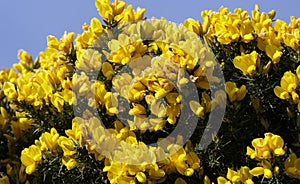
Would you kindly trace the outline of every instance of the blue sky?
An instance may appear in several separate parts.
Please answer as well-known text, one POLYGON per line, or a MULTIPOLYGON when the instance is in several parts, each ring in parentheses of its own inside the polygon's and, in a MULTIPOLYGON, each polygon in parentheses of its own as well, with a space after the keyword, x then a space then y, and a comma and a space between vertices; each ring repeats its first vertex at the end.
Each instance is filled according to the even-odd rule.
MULTIPOLYGON (((84 22, 89 22, 92 17, 99 17, 96 9, 94 5, 94 0, 15 0, 2 0, 0 3, 0 19, 1 25, 0 34, 1 46, 0 53, 1 57, 0 62, 0 68, 6 67, 7 68, 18 62, 17 54, 19 49, 23 49, 29 52, 35 58, 39 52, 45 50, 46 46, 46 38, 49 34, 59 37, 66 31, 78 33, 82 32, 81 27, 84 22)), ((182 23, 185 19, 190 17, 201 20, 200 11, 207 9, 218 10, 222 5, 229 8, 232 11, 239 7, 249 11, 253 9, 255 3, 259 4, 262 11, 268 12, 274 8, 277 12, 276 18, 288 21, 290 14, 300 18, 299 0, 209 0, 128 0, 127 2, 135 8, 139 6, 147 9, 146 17, 164 17, 168 20, 178 23, 182 23)))

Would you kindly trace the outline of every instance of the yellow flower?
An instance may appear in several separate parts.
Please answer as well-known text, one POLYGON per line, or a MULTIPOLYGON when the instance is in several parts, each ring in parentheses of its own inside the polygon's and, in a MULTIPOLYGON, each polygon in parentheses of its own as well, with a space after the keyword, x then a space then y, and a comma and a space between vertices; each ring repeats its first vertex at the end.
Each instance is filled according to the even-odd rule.
MULTIPOLYGON (((290 99, 292 96, 294 103, 298 103, 299 97, 300 96, 296 93, 296 89, 299 83, 299 79, 298 78, 295 74, 290 71, 286 72, 285 72, 280 82, 280 86, 276 86, 274 89, 274 92, 276 96, 282 99, 290 99)), ((297 71, 299 71, 298 69, 297 71)))
POLYGON ((241 177, 241 181, 247 184, 254 184, 254 182, 252 180, 252 174, 251 176, 249 167, 245 166, 243 166, 243 168, 242 166, 238 172, 240 177, 241 177))
POLYGON ((259 138, 253 139, 252 144, 252 145, 255 149, 254 151, 251 147, 247 147, 247 155, 251 157, 251 159, 268 159, 272 157, 272 155, 275 156, 280 156, 285 154, 285 150, 283 149, 284 143, 283 139, 280 136, 272 134, 273 133, 266 133, 265 136, 265 138, 259 138))
POLYGON ((238 69, 242 71, 245 75, 253 75, 255 73, 256 69, 256 64, 258 57, 258 53, 255 51, 254 51, 249 54, 246 54, 241 56, 237 56, 235 57, 233 63, 234 61, 234 66, 238 69))
POLYGON ((290 177, 295 178, 299 178, 300 176, 300 158, 297 158, 296 154, 292 152, 289 157, 285 160, 285 174, 290 177))
POLYGON ((163 78, 157 78, 157 80, 152 82, 152 81, 148 83, 148 86, 146 86, 150 89, 148 90, 155 92, 155 96, 156 98, 160 98, 165 97, 168 93, 174 89, 174 85, 168 80, 163 78))
POLYGON ((285 150, 283 149, 284 145, 284 141, 279 135, 275 135, 270 133, 265 135, 267 137, 269 137, 268 144, 270 149, 275 156, 280 156, 285 154, 285 150))
POLYGON ((59 135, 56 130, 55 128, 51 128, 50 133, 48 132, 43 133, 40 138, 40 143, 41 141, 42 146, 45 146, 45 149, 55 150, 57 148, 58 144, 59 135))
POLYGON ((150 132, 154 131, 158 131, 163 129, 165 127, 166 121, 160 118, 151 118, 149 121, 151 125, 150 129, 149 130, 150 132))
POLYGON ((114 73, 113 68, 111 64, 107 62, 104 62, 101 69, 104 76, 109 80, 111 80, 112 77, 114 73))
POLYGON ((103 56, 98 51, 91 49, 79 49, 81 50, 77 50, 76 54, 77 56, 77 60, 75 63, 77 68, 86 72, 97 71, 101 68, 102 62, 101 57, 103 56))
POLYGON ((3 68, 0 72, 0 81, 3 82, 10 82, 14 84, 15 84, 15 83, 17 80, 17 74, 14 70, 13 68, 7 69, 3 68))
POLYGON ((296 75, 289 71, 287 72, 285 72, 283 77, 282 78, 280 83, 282 88, 286 90, 287 92, 291 93, 296 90, 296 89, 298 85, 298 80, 296 76, 296 75))
POLYGON ((108 179, 109 179, 111 183, 117 183, 113 181, 117 181, 118 178, 122 176, 124 171, 123 172, 124 165, 118 162, 116 162, 106 159, 104 163, 105 163, 105 167, 103 168, 103 172, 108 172, 108 179))
POLYGON ((76 99, 74 98, 75 94, 73 97, 73 91, 68 89, 63 90, 60 94, 59 92, 59 96, 60 96, 62 97, 64 101, 70 105, 74 104, 73 103, 76 99))
POLYGON ((174 92, 171 93, 170 93, 166 96, 166 100, 168 103, 169 104, 173 105, 177 104, 181 102, 181 97, 178 93, 174 92))
POLYGON ((0 107, 1 112, 0 119, 0 129, 3 129, 5 126, 7 122, 7 118, 8 116, 7 112, 4 107, 0 107))
POLYGON ((108 92, 104 95, 104 101, 108 116, 109 115, 113 115, 118 113, 118 108, 117 110, 118 104, 117 95, 116 93, 108 92))
POLYGON ((55 107, 57 108, 58 112, 62 112, 63 110, 64 102, 65 102, 63 98, 59 93, 54 93, 56 94, 51 95, 51 102, 54 106, 55 107))
POLYGON ((131 110, 130 108, 129 115, 132 115, 140 117, 144 117, 146 114, 146 110, 144 106, 140 104, 134 104, 133 108, 131 110))
POLYGON ((250 174, 254 175, 252 176, 257 176, 264 175, 264 177, 268 179, 272 178, 273 174, 272 176, 272 171, 268 168, 260 167, 257 167, 253 168, 251 171, 250 169, 250 174))
MULTIPOLYGON (((76 43, 75 47, 76 49, 76 53, 82 49, 86 50, 88 47, 89 46, 94 43, 95 39, 96 41, 102 33, 104 29, 99 19, 95 18, 92 18, 90 22, 90 26, 89 26, 86 24, 83 25, 83 29, 84 31, 83 33, 78 35, 76 39, 76 43)), ((96 65, 100 62, 98 62, 92 63, 96 65)), ((97 60, 92 57, 91 57, 92 59, 90 60, 97 60)), ((87 49, 90 50, 94 50, 92 49, 87 49)))
POLYGON ((274 91, 275 95, 281 99, 289 99, 290 97, 289 93, 284 89, 283 88, 279 86, 275 86, 274 91))
POLYGON ((105 84, 101 81, 97 80, 93 84, 91 88, 92 90, 93 88, 93 95, 94 93, 93 97, 96 102, 101 105, 105 105, 105 101, 104 96, 105 96, 107 92, 105 88, 105 84))
POLYGON ((59 49, 58 48, 59 42, 57 38, 55 36, 49 35, 47 38, 47 44, 49 48, 59 49))
POLYGON ((124 9, 125 5, 126 7, 126 2, 117 0, 116 0, 112 3, 112 7, 114 16, 116 16, 122 13, 124 9))
POLYGON ((221 176, 217 178, 218 184, 226 184, 237 183, 254 184, 254 182, 252 180, 252 175, 250 173, 250 169, 246 166, 242 166, 239 171, 235 171, 228 168, 227 174, 225 178, 221 176))
POLYGON ((78 165, 78 162, 74 159, 69 157, 63 156, 62 161, 62 163, 66 166, 68 170, 70 170, 74 168, 78 165))
POLYGON ((101 16, 102 17, 107 20, 112 20, 113 18, 113 10, 110 4, 110 0, 96 0, 95 3, 95 5, 98 11, 101 16))
POLYGON ((195 170, 200 168, 200 160, 197 155, 192 152, 194 151, 187 151, 182 147, 176 144, 172 144, 167 147, 167 148, 171 156, 166 159, 168 160, 162 161, 165 163, 163 169, 169 174, 170 174, 176 171, 182 175, 186 176, 190 176, 194 174, 195 170))
POLYGON ((229 97, 230 102, 239 101, 240 101, 245 97, 246 93, 246 87, 247 86, 243 85, 239 88, 236 87, 236 83, 232 82, 226 82, 225 86, 226 92, 229 97))
POLYGON ((281 55, 283 54, 280 47, 273 45, 267 45, 265 49, 266 51, 267 56, 271 59, 274 64, 277 64, 280 60, 281 55))
POLYGON ((95 35, 91 30, 87 30, 82 33, 83 34, 78 34, 78 36, 76 38, 76 44, 75 46, 77 51, 80 51, 82 49, 87 49, 88 47, 89 46, 94 42, 96 38, 95 39, 95 35))
POLYGON ((144 13, 147 11, 145 10, 147 9, 141 8, 138 7, 135 12, 132 8, 132 5, 128 5, 126 9, 124 9, 124 11, 120 14, 115 17, 115 19, 121 23, 132 22, 140 20, 142 20, 144 16, 144 13))
MULTIPOLYGON (((75 73, 72 77, 72 88, 73 92, 75 92, 77 96, 77 99, 80 96, 87 96, 87 92, 88 94, 91 90, 92 89, 99 89, 94 86, 92 87, 90 80, 89 82, 89 77, 84 73, 83 72, 79 74, 75 73)), ((97 80, 93 85, 97 85, 98 84, 97 80)))
POLYGON ((5 82, 3 86, 3 90, 6 97, 7 96, 9 99, 14 100, 18 97, 18 94, 16 88, 14 84, 10 82, 5 82))
POLYGON ((296 70, 296 74, 299 80, 300 78, 300 66, 298 66, 296 70))
MULTIPOLYGON (((119 49, 115 50, 113 45, 115 45, 113 41, 111 44, 112 50, 113 52, 109 55, 108 59, 110 62, 117 63, 124 65, 125 65, 135 58, 138 58, 142 55, 147 51, 147 47, 143 44, 141 40, 139 40, 121 47, 119 49)), ((123 38, 122 36, 121 38, 123 38)), ((119 44, 118 46, 120 46, 119 44)))
POLYGON ((30 127, 32 123, 32 119, 26 118, 22 118, 27 114, 25 113, 16 113, 17 117, 21 117, 16 121, 11 121, 12 129, 13 133, 17 138, 21 138, 23 135, 23 133, 27 131, 30 127))
POLYGON ((153 164, 155 165, 153 167, 149 169, 149 177, 152 179, 157 180, 163 178, 165 175, 166 174, 164 170, 159 168, 157 164, 153 164))
POLYGON ((18 55, 18 57, 22 63, 24 63, 28 65, 33 64, 33 62, 32 58, 29 53, 23 50, 19 50, 18 55))
POLYGON ((249 155, 252 159, 256 158, 257 159, 264 159, 271 158, 271 155, 270 150, 268 146, 268 141, 262 138, 257 138, 252 141, 252 145, 255 149, 255 151, 248 147, 247 148, 247 155, 249 155))
POLYGON ((166 117, 166 108, 167 104, 161 101, 154 98, 149 105, 150 105, 150 110, 152 114, 153 114, 159 118, 160 118, 166 117))
POLYGON ((138 172, 136 175, 137 180, 142 183, 143 183, 147 181, 147 179, 146 175, 142 172, 138 172))
POLYGON ((74 147, 72 139, 62 136, 60 137, 59 137, 58 141, 58 145, 62 148, 64 156, 71 156, 75 154, 77 152, 74 149, 74 147))
POLYGON ((198 35, 202 34, 202 27, 199 21, 197 21, 191 18, 190 18, 186 20, 185 20, 183 24, 183 25, 189 29, 190 30, 194 32, 198 35))
POLYGON ((176 122, 176 118, 180 115, 181 109, 181 104, 177 104, 173 105, 167 106, 166 111, 166 113, 168 117, 167 119, 170 124, 175 124, 176 122))
POLYGON ((298 28, 297 30, 294 31, 294 33, 286 33, 285 36, 284 43, 288 46, 296 50, 298 47, 299 49, 300 42, 299 44, 300 36, 299 37, 300 32, 298 28))
POLYGON ((69 54, 72 46, 73 40, 75 33, 73 32, 69 32, 68 34, 66 31, 60 40, 58 47, 58 50, 62 51, 68 54, 69 54))
POLYGON ((98 19, 94 17, 94 18, 91 19, 90 24, 91 31, 96 35, 94 36, 98 36, 101 35, 101 34, 103 31, 104 30, 102 25, 99 19, 98 19))
POLYGON ((203 118, 204 117, 206 113, 210 112, 212 104, 211 106, 211 100, 208 94, 204 92, 202 94, 201 104, 198 102, 193 100, 189 102, 189 105, 193 113, 194 113, 199 116, 203 118))
POLYGON ((238 172, 235 171, 228 168, 227 174, 226 177, 231 181, 234 183, 236 183, 240 181, 241 179, 241 178, 238 173, 238 172))
POLYGON ((230 184, 232 183, 225 178, 220 176, 220 177, 217 178, 217 180, 218 184, 230 184))
POLYGON ((199 169, 200 167, 200 160, 198 156, 195 152, 191 151, 190 151, 188 152, 187 153, 187 162, 190 167, 195 170, 199 169))
POLYGON ((31 145, 29 148, 25 148, 21 153, 21 160, 22 164, 26 166, 26 173, 28 174, 32 174, 35 170, 37 166, 37 164, 41 162, 42 160, 42 153, 40 149, 40 148, 35 145, 31 145))
POLYGON ((254 29, 253 28, 252 23, 249 19, 245 19, 243 23, 239 25, 241 26, 240 30, 240 34, 243 42, 244 41, 245 43, 249 43, 252 40, 254 39, 253 33, 254 29))
POLYGON ((84 142, 83 138, 83 134, 81 129, 76 120, 76 119, 75 117, 72 121, 72 127, 71 131, 70 129, 65 131, 66 135, 70 138, 73 139, 71 140, 75 142, 78 141, 82 147, 84 142))
POLYGON ((111 4, 109 0, 96 0, 95 4, 97 9, 98 9, 99 14, 107 21, 111 22, 114 19, 118 21, 119 19, 115 17, 123 13, 124 9, 125 5, 126 7, 126 2, 122 1, 116 0, 112 3, 111 4))
POLYGON ((201 117, 204 117, 205 113, 205 110, 203 106, 201 106, 199 102, 195 101, 190 101, 189 104, 192 111, 197 115, 201 117))

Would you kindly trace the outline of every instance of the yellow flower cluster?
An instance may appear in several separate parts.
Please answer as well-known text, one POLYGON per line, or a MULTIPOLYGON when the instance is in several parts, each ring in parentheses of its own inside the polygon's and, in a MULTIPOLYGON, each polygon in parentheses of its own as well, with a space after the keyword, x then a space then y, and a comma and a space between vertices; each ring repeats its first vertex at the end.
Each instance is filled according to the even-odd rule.
POLYGON ((296 74, 290 71, 285 72, 281 79, 280 84, 280 86, 276 86, 274 89, 274 91, 275 95, 281 99, 286 100, 288 100, 295 104, 298 104, 298 111, 300 111, 299 96, 297 92, 298 88, 299 81, 300 77, 300 66, 298 66, 296 70, 296 74))
POLYGON ((13 67, 22 74, 18 76, 18 73, 12 74, 13 70, 6 74, 8 80, 5 81, 3 85, 3 90, 8 99, 9 100, 15 103, 27 103, 37 109, 39 109, 47 105, 52 105, 56 108, 58 112, 62 112, 65 101, 66 102, 71 105, 72 101, 71 81, 68 75, 72 70, 68 64, 69 60, 65 56, 71 52, 74 33, 65 33, 59 42, 55 37, 51 36, 48 37, 48 47, 45 52, 41 52, 39 60, 33 62, 30 55, 26 52, 22 50, 19 53, 20 62, 13 67), (36 65, 40 65, 40 69, 36 69, 36 65))
MULTIPOLYGON (((187 19, 180 26, 162 19, 150 19, 143 22, 145 9, 138 8, 134 10, 123 1, 95 0, 95 4, 104 24, 97 18, 92 18, 89 24, 82 25, 83 33, 76 36, 73 32, 65 32, 60 39, 48 35, 46 50, 34 60, 25 50, 20 50, 18 54, 19 62, 10 69, 0 70, 0 151, 4 150, 14 156, 0 155, 0 183, 16 182, 29 184, 30 178, 47 170, 43 166, 48 163, 55 163, 58 159, 60 171, 67 169, 69 173, 81 172, 83 177, 89 165, 84 162, 90 162, 100 167, 94 170, 104 176, 99 178, 111 183, 163 183, 171 180, 177 184, 182 184, 199 181, 202 177, 205 184, 212 183, 206 174, 216 176, 214 180, 219 184, 240 183, 252 184, 260 178, 270 179, 279 174, 293 178, 300 178, 300 160, 293 151, 288 152, 281 136, 270 133, 266 133, 264 138, 252 139, 252 147, 247 147, 246 155, 258 162, 254 169, 243 165, 238 171, 228 168, 227 173, 204 173, 206 168, 213 169, 223 153, 239 150, 221 150, 215 140, 207 152, 196 151, 194 140, 199 138, 198 132, 194 132, 190 140, 186 140, 182 135, 170 136, 171 129, 176 128, 182 118, 185 126, 192 124, 184 112, 187 108, 197 116, 197 130, 202 128, 210 113, 219 106, 225 109, 227 94, 230 105, 228 112, 244 103, 253 104, 257 114, 246 113, 241 117, 233 116, 241 119, 241 124, 246 124, 244 117, 265 115, 260 108, 265 102, 257 97, 253 90, 261 73, 269 75, 268 71, 277 71, 284 72, 279 85, 273 89, 276 96, 293 104, 297 104, 300 112, 299 93, 300 66, 294 71, 278 70, 279 62, 288 50, 299 51, 300 41, 300 20, 292 16, 289 24, 279 20, 273 20, 276 12, 262 13, 256 5, 250 17, 246 11, 238 8, 232 13, 222 6, 217 13, 209 10, 202 12, 203 23, 193 19, 187 19), (215 84, 222 83, 221 76, 216 69, 217 64, 214 53, 201 42, 202 38, 218 52, 237 46, 233 52, 224 54, 231 57, 229 65, 238 70, 223 74, 232 75, 224 85, 225 89, 214 92, 215 84), (2 175, 2 161, 6 167, 6 174, 2 175), (24 133, 33 133, 34 138, 26 137, 24 133), (246 102, 252 98, 258 101, 246 102), (207 154, 209 158, 199 156, 207 154), (151 141, 158 143, 153 145, 151 141)), ((224 127, 230 126, 230 131, 240 133, 232 122, 224 127)), ((227 69, 227 62, 223 60, 220 63, 222 69, 227 69)), ((233 138, 224 133, 224 139, 233 138)), ((266 75, 269 80, 278 80, 266 75)), ((55 167, 48 169, 55 172, 55 167)), ((225 168, 232 166, 227 163, 225 168)), ((227 131, 222 129, 221 134, 227 131)))
MULTIPOLYGON (((254 40, 257 42, 257 47, 266 53, 273 63, 278 63, 282 54, 282 49, 281 42, 296 50, 299 48, 300 42, 300 36, 299 32, 300 28, 300 20, 291 15, 290 24, 288 24, 281 20, 276 20, 273 24, 273 19, 276 13, 273 9, 269 13, 261 12, 258 5, 256 5, 254 10, 252 10, 252 16, 249 15, 248 12, 239 8, 235 9, 233 13, 230 13, 228 9, 224 7, 220 8, 218 12, 214 12, 210 10, 203 11, 201 15, 203 19, 202 32, 210 39, 216 37, 219 42, 223 44, 228 44, 240 41, 248 43, 254 40)), ((198 25, 194 21, 193 25, 198 25)))
POLYGON ((162 143, 158 143, 158 147, 147 147, 142 141, 138 141, 135 133, 126 126, 125 126, 119 121, 114 122, 114 127, 106 130, 101 124, 99 119, 92 117, 92 118, 85 120, 81 118, 76 118, 75 121, 87 128, 88 137, 93 138, 87 140, 87 150, 91 153, 95 154, 96 159, 100 161, 104 159, 105 166, 102 171, 106 172, 111 183, 133 183, 137 180, 142 183, 158 181, 164 181, 169 174, 178 173, 184 176, 190 176, 194 174, 194 172, 199 172, 200 168, 200 160, 195 152, 193 151, 191 141, 187 142, 184 148, 181 146, 183 143, 180 137, 171 142, 162 141, 162 143))
MULTIPOLYGON (((253 168, 250 172, 253 176, 258 176, 263 175, 265 178, 270 179, 273 177, 272 168, 271 162, 266 160, 264 160, 259 163, 258 162, 258 167, 253 168)), ((279 167, 277 166, 276 165, 273 169, 274 174, 278 174, 279 172, 279 167)))
POLYGON ((112 3, 111 4, 109 0, 96 0, 96 2, 95 4, 98 10, 99 14, 103 17, 105 21, 110 22, 114 22, 114 21, 123 23, 136 21, 142 19, 144 14, 146 10, 144 9, 139 8, 135 11, 132 10, 132 5, 127 6, 125 10, 126 2, 120 1, 117 0, 112 3))
POLYGON ((226 178, 221 176, 217 179, 218 184, 226 184, 237 183, 250 184, 254 184, 253 180, 252 182, 252 177, 250 169, 246 166, 242 166, 239 171, 235 171, 231 169, 228 168, 228 169, 227 173, 226 178))
POLYGON ((252 75, 256 72, 256 68, 258 57, 258 53, 255 51, 254 51, 249 54, 246 54, 241 56, 237 56, 235 57, 233 62, 235 67, 243 72, 243 74, 248 75, 252 75))
MULTIPOLYGON (((218 184, 229 184, 233 183, 233 184, 237 183, 250 184, 254 184, 254 181, 251 179, 256 176, 264 175, 265 178, 268 179, 272 178, 273 175, 271 170, 271 163, 265 160, 260 163, 259 162, 259 167, 256 167, 250 170, 250 168, 246 166, 241 167, 239 171, 235 171, 228 168, 226 178, 222 177, 223 176, 218 177, 217 182, 218 180, 218 184)), ((278 174, 279 170, 279 168, 280 167, 276 166, 273 173, 278 174)))
POLYGON ((273 133, 266 133, 265 136, 265 138, 257 138, 252 141, 252 145, 254 149, 247 147, 247 155, 250 156, 251 159, 269 159, 273 157, 274 156, 281 156, 285 154, 284 145, 284 141, 280 136, 272 134, 273 133))
MULTIPOLYGON (((277 175, 280 173, 280 169, 278 165, 279 164, 275 157, 279 157, 283 158, 286 152, 283 147, 284 147, 284 143, 283 139, 279 136, 271 133, 267 133, 264 139, 260 138, 254 139, 252 142, 253 147, 255 147, 255 150, 250 149, 252 148, 247 147, 247 154, 253 159, 261 160, 259 161, 258 166, 249 171, 250 175, 257 176, 263 175, 265 178, 270 179, 273 177, 273 173, 277 175)), ((284 172, 288 177, 295 178, 299 178, 300 174, 300 160, 290 149, 289 157, 284 159, 281 163, 284 163, 284 172)))
MULTIPOLYGON (((11 126, 13 135, 17 138, 21 138, 25 132, 29 129, 33 121, 32 119, 26 117, 26 113, 22 112, 16 112, 16 117, 14 118, 10 115, 4 107, 0 107, 0 113, 1 111, 0 118, 0 124, 1 130, 5 130, 10 126, 11 126)), ((11 135, 7 134, 4 134, 4 135, 7 139, 12 140, 14 139, 11 135)), ((14 142, 13 140, 12 142, 14 142)))
POLYGON ((81 131, 78 126, 74 121, 71 129, 65 132, 68 137, 60 136, 57 132, 55 128, 51 128, 51 131, 43 133, 40 137, 39 140, 35 140, 35 144, 29 147, 24 149, 21 153, 21 160, 22 164, 26 167, 26 173, 31 174, 35 171, 39 164, 41 164, 43 159, 43 155, 51 154, 52 155, 59 156, 60 150, 64 151, 63 152, 62 163, 68 168, 66 169, 70 170, 77 166, 77 162, 74 156, 76 154, 76 150, 75 146, 83 146, 83 139, 81 131))
MULTIPOLYGON (((25 103, 38 110, 46 106, 55 107, 58 112, 66 111, 66 105, 80 105, 80 99, 84 97, 88 99, 88 105, 93 108, 101 109, 105 108, 106 115, 113 116, 119 113, 117 93, 122 97, 128 99, 133 105, 128 114, 134 117, 133 121, 128 121, 130 127, 126 127, 119 121, 115 121, 115 128, 107 130, 100 126, 96 126, 92 124, 101 120, 90 119, 88 125, 94 141, 88 140, 84 142, 76 122, 82 123, 83 120, 75 118, 73 124, 72 130, 65 130, 67 137, 60 135, 54 127, 50 132, 43 133, 35 143, 22 151, 21 160, 26 169, 26 174, 32 174, 43 161, 45 154, 58 155, 61 150, 63 154, 61 161, 69 171, 79 164, 74 156, 76 152, 75 145, 86 146, 87 150, 95 155, 96 160, 100 161, 107 157, 99 148, 107 148, 106 152, 111 152, 113 148, 118 145, 124 150, 120 153, 114 153, 114 159, 106 158, 104 171, 108 172, 108 179, 113 183, 139 180, 141 182, 165 179, 168 174, 177 173, 186 176, 190 176, 200 168, 200 161, 197 155, 192 150, 190 141, 185 148, 178 144, 174 143, 165 148, 152 148, 152 156, 146 157, 146 145, 137 139, 134 131, 141 130, 142 134, 145 130, 155 131, 162 130, 167 120, 171 124, 175 124, 181 110, 181 96, 172 81, 176 81, 176 86, 182 91, 189 80, 188 77, 184 77, 184 70, 195 71, 192 76, 198 87, 209 89, 206 73, 212 74, 214 64, 211 60, 204 66, 196 66, 198 61, 178 47, 167 45, 168 41, 175 40, 180 41, 171 32, 167 34, 166 42, 162 41, 156 41, 149 45, 145 45, 142 41, 142 37, 155 36, 156 26, 169 30, 174 28, 175 24, 166 24, 165 20, 150 23, 144 26, 152 28, 143 30, 143 34, 132 40, 132 27, 127 30, 130 35, 120 34, 117 40, 112 39, 108 44, 108 48, 113 52, 108 56, 97 50, 89 48, 103 32, 109 32, 109 26, 103 26, 98 18, 93 18, 89 25, 83 25, 84 32, 74 39, 74 33, 65 33, 60 40, 53 36, 48 36, 48 47, 45 52, 41 52, 38 60, 34 61, 30 55, 24 51, 19 52, 20 63, 13 66, 17 71, 9 70, 0 72, 3 83, 3 91, 8 100, 16 104, 25 103), (117 157, 123 157, 132 160, 132 155, 141 155, 141 159, 147 158, 150 164, 138 167, 134 165, 119 163, 117 157), (100 70, 107 81, 112 81, 116 93, 107 90, 105 82, 93 79, 89 74, 100 70), (128 64, 132 68, 134 76, 125 74, 112 76, 116 73, 113 69, 114 63, 123 65, 128 64), (146 68, 139 68, 136 63, 141 56, 148 59, 153 70, 146 73, 140 73, 146 68), (146 108, 139 102, 145 99, 154 117, 145 121, 146 113, 146 108), (161 52, 164 57, 158 58, 146 57, 146 51, 155 54, 161 52), (71 76, 74 70, 72 64, 80 71, 71 76), (124 141, 119 144, 117 140, 111 139, 111 135, 119 140, 124 141), (138 145, 144 149, 134 149, 134 145, 138 145), (76 45, 72 46, 75 39, 76 45), (103 57, 107 57, 105 63, 103 57), (125 151, 129 152, 126 157, 125 151), (75 55, 77 59, 73 61, 75 55), (122 84, 127 81, 126 85, 122 84), (176 71, 180 68, 180 72, 176 71)), ((113 27, 115 22, 120 25, 126 22, 142 19, 145 9, 139 9, 135 12, 122 1, 116 1, 111 4, 107 1, 96 1, 96 6, 107 24, 113 27)), ((205 113, 209 112, 210 106, 210 100, 208 95, 203 93, 203 106, 207 106, 205 113)), ((213 60, 212 54, 208 57, 207 50, 202 50, 198 57, 202 57, 204 62, 209 59, 213 60)), ((6 110, 1 108, 1 127, 6 125, 6 110)), ((186 43, 182 47, 186 48, 190 47, 186 43)), ((91 115, 85 112, 86 117, 91 115)), ((192 48, 196 51, 200 48, 192 48)), ((15 106, 15 110, 19 107, 15 106)))
MULTIPOLYGON (((239 171, 235 171, 229 168, 228 169, 226 177, 221 176, 217 178, 217 183, 220 184, 243 183, 244 184, 254 184, 253 177, 257 177, 262 175, 265 179, 271 179, 273 176, 273 174, 278 175, 280 172, 279 161, 273 158, 277 157, 284 156, 285 152, 283 148, 283 139, 279 135, 275 135, 271 133, 266 133, 264 139, 260 138, 257 138, 252 141, 252 144, 255 150, 251 149, 252 148, 247 147, 247 155, 252 159, 260 160, 257 166, 252 169, 246 166, 241 167, 239 171)), ((294 178, 299 178, 299 172, 300 160, 292 151, 289 157, 281 162, 284 163, 285 171, 284 173, 288 176, 294 178)), ((209 184, 211 183, 208 177, 204 181, 209 184)))

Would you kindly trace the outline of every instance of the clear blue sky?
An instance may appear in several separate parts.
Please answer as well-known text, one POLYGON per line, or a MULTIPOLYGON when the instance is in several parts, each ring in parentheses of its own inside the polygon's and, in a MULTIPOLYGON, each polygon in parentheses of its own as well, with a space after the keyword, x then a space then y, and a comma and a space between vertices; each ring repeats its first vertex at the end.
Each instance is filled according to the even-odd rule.
MULTIPOLYGON (((81 27, 84 22, 89 22, 92 17, 99 17, 96 9, 94 5, 94 0, 0 0, 0 23, 1 21, 0 36, 1 43, 0 50, 0 68, 5 67, 11 67, 13 63, 18 62, 17 55, 19 49, 23 49, 29 52, 35 58, 41 50, 42 52, 46 47, 46 36, 53 35, 60 37, 66 31, 72 31, 76 33, 82 33, 81 27)), ((190 17, 201 20, 200 11, 207 9, 218 10, 221 5, 228 7, 232 12, 234 8, 240 7, 246 10, 251 11, 256 3, 260 5, 261 10, 267 12, 273 9, 277 10, 276 18, 288 21, 290 14, 300 18, 300 1, 298 0, 210 0, 127 0, 128 3, 133 4, 134 8, 139 6, 147 9, 146 17, 164 17, 168 20, 178 23, 182 23, 185 19, 190 17)))

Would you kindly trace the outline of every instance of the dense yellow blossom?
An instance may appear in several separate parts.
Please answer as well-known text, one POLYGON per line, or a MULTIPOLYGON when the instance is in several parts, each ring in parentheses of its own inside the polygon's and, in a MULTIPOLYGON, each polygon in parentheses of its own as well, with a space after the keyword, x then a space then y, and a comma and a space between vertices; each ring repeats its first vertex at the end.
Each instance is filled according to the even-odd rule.
MULTIPOLYGON (((132 6, 121 0, 94 0, 101 19, 94 17, 82 26, 83 32, 77 35, 73 32, 65 32, 60 39, 51 35, 47 37, 47 48, 34 58, 24 50, 18 51, 18 62, 10 69, 0 70, 0 151, 4 151, 0 158, 0 183, 18 182, 28 184, 31 179, 51 178, 50 172, 74 179, 89 179, 106 180, 111 183, 162 183, 171 181, 177 184, 182 184, 202 181, 206 184, 216 182, 220 184, 241 183, 252 184, 262 178, 278 182, 283 178, 300 178, 300 161, 296 154, 287 150, 285 142, 282 137, 288 137, 287 144, 299 149, 297 142, 289 143, 295 136, 300 111, 299 94, 300 65, 298 66, 300 39, 300 19, 291 15, 289 23, 274 18, 276 13, 273 9, 267 13, 260 11, 257 4, 251 13, 237 7, 232 13, 225 7, 221 7, 218 11, 204 10, 201 14, 203 21, 189 18, 179 25, 165 20, 152 18, 144 21, 145 9, 137 7, 135 11, 132 6), (230 105, 223 121, 233 121, 218 132, 210 132, 214 140, 206 150, 201 150, 201 145, 196 141, 210 114, 214 117, 213 110, 226 107, 226 93, 229 98, 230 105), (244 166, 237 171, 226 167, 236 168, 236 165, 230 164, 226 157, 240 155, 240 159, 245 156, 239 149, 245 139, 241 134, 258 127, 257 119, 263 120, 266 125, 263 130, 251 134, 252 146, 247 148, 246 153, 257 165, 251 168, 244 166), (271 130, 282 131, 275 126, 278 121, 268 117, 274 113, 282 114, 278 122, 287 121, 282 127, 293 128, 291 137, 283 130, 281 136, 266 132, 264 138, 252 137, 271 130), (264 96, 269 89, 274 89, 275 96, 288 102, 288 119, 278 106, 280 99, 272 99, 274 95, 264 96), (183 125, 186 130, 180 130, 176 138, 170 133, 178 124, 183 125), (197 121, 191 122, 192 114, 184 114, 186 108, 198 116, 197 121), (221 168, 227 168, 227 172, 219 176, 221 168), (256 108, 254 113, 247 110, 252 105, 256 108), (190 124, 196 124, 195 131, 190 129, 190 124), (222 81, 223 71, 227 82, 222 81), (217 89, 219 84, 226 90, 217 89), (186 97, 196 97, 188 101, 186 97), (217 70, 220 63, 221 71, 217 70), (298 109, 291 105, 298 105, 298 109)), ((209 124, 204 131, 216 128, 209 124)), ((250 162, 247 158, 243 164, 250 162)))

